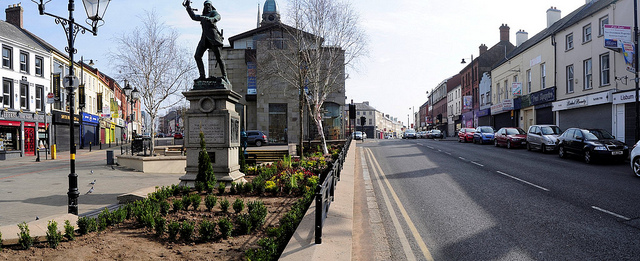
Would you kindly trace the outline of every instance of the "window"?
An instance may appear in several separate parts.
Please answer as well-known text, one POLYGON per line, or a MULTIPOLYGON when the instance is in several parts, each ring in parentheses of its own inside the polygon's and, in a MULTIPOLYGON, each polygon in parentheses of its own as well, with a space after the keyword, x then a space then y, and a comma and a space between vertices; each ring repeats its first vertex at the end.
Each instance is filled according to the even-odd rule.
POLYGON ((610 83, 610 73, 609 58, 609 54, 608 53, 600 55, 600 86, 609 85, 610 83))
POLYGON ((566 92, 569 93, 573 93, 574 91, 573 78, 574 80, 574 70, 573 65, 570 65, 566 67, 566 92))
POLYGON ((541 73, 541 89, 547 88, 546 87, 546 63, 545 65, 544 63, 540 65, 541 73))
POLYGON ((531 70, 527 70, 526 75, 527 73, 527 86, 526 84, 527 89, 527 93, 531 93, 531 85, 532 83, 531 70))
POLYGON ((609 20, 608 16, 605 16, 599 19, 599 36, 605 35, 604 34, 604 25, 605 25, 609 24, 609 20))
POLYGON ((41 85, 36 85, 36 96, 35 101, 36 111, 44 111, 45 106, 44 105, 44 98, 43 100, 44 94, 44 87, 41 85))
POLYGON ((565 39, 565 50, 568 50, 566 51, 573 49, 573 34, 571 33, 572 34, 568 34, 565 39))
POLYGON ((583 33, 583 37, 582 42, 585 43, 591 41, 592 37, 592 35, 591 24, 587 24, 589 25, 584 26, 582 31, 583 33))
POLYGON ((38 76, 42 77, 43 75, 43 58, 41 57, 36 56, 35 61, 35 75, 38 76))
POLYGON ((13 81, 10 79, 5 79, 7 78, 3 79, 2 98, 2 107, 7 107, 11 108, 12 106, 12 101, 11 97, 13 92, 13 81))
POLYGON ((585 90, 593 88, 592 87, 592 60, 590 59, 588 59, 583 62, 584 79, 584 88, 585 90))
POLYGON ((20 108, 28 110, 29 108, 29 103, 28 96, 29 98, 28 90, 29 92, 28 84, 22 83, 20 85, 20 108))
POLYGON ((505 80, 504 83, 504 87, 505 93, 504 91, 505 95, 505 99, 509 99, 509 93, 508 80, 505 80))
POLYGON ((485 105, 485 95, 483 94, 481 94, 481 104, 484 105, 485 105))
POLYGON ((12 69, 12 60, 13 62, 12 55, 12 48, 4 46, 2 48, 2 67, 5 68, 12 69))
POLYGON ((501 100, 502 95, 502 90, 500 88, 500 84, 498 83, 496 83, 497 94, 497 98, 498 104, 501 100))
POLYGON ((20 72, 29 73, 29 65, 28 61, 29 61, 28 53, 24 52, 20 52, 20 72))
POLYGON ((368 125, 373 125, 372 119, 368 119, 368 125))

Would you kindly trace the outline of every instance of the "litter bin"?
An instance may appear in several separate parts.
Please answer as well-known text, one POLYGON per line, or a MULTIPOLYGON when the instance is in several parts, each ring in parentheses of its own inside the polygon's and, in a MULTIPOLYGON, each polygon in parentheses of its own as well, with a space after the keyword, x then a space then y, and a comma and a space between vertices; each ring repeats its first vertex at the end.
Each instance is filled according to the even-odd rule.
POLYGON ((113 150, 109 150, 105 151, 107 152, 107 165, 114 165, 114 154, 113 150))
POLYGON ((132 142, 131 146, 132 154, 140 152, 142 152, 143 146, 143 140, 141 137, 137 137, 133 139, 132 142))

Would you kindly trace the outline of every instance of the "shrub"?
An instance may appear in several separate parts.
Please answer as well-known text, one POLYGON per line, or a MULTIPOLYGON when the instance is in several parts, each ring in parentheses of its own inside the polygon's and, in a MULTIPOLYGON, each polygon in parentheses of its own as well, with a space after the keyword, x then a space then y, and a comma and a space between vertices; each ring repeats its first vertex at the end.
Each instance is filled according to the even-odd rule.
POLYGON ((218 225, 221 235, 224 239, 226 239, 230 236, 233 229, 233 225, 229 220, 228 218, 224 217, 219 220, 218 221, 218 225))
POLYGON ((69 220, 65 220, 65 224, 64 226, 65 232, 64 237, 68 239, 66 240, 73 241, 75 238, 75 233, 74 228, 71 224, 69 220))
POLYGON ((166 201, 161 201, 160 204, 160 213, 162 216, 166 216, 168 213, 171 207, 170 203, 166 201))
POLYGON ((179 233, 180 229, 180 223, 176 222, 177 221, 173 221, 168 224, 168 230, 167 228, 168 234, 168 239, 171 241, 176 241, 177 234, 179 233))
POLYGON ((234 202, 232 206, 236 214, 237 213, 241 213, 244 208, 244 202, 241 198, 237 198, 234 202))
POLYGON ((182 197, 183 206, 182 209, 186 211, 192 203, 192 197, 189 195, 182 197))
POLYGON ((0 230, 0 253, 2 250, 2 234, 0 230))
POLYGON ((77 222, 79 233, 80 235, 84 235, 91 232, 97 231, 97 223, 95 219, 94 218, 86 217, 80 217, 77 222))
POLYGON ((215 230, 216 224, 217 223, 206 220, 204 220, 200 223, 199 227, 199 231, 200 239, 204 242, 212 241, 215 236, 215 230))
POLYGON ((160 216, 156 216, 155 220, 155 224, 154 228, 157 236, 160 237, 163 235, 166 230, 166 220, 164 217, 160 216))
POLYGON ((225 191, 226 187, 226 184, 224 182, 220 182, 218 185, 218 195, 223 195, 225 191))
POLYGON ((191 205, 192 205, 194 210, 198 210, 199 207, 202 199, 199 194, 192 194, 191 197, 191 205))
POLYGON ((238 194, 243 194, 244 192, 244 187, 245 183, 239 182, 241 183, 237 183, 236 186, 236 190, 238 194))
POLYGON ((107 227, 107 226, 111 225, 109 221, 111 220, 109 211, 106 207, 98 216, 98 220, 97 221, 98 225, 98 229, 101 231, 105 230, 107 227))
POLYGON ((247 250, 245 253, 246 260, 277 260, 279 252, 278 249, 278 245, 276 241, 272 238, 264 238, 257 241, 260 248, 247 250))
POLYGON ((226 213, 228 212, 229 205, 231 204, 229 202, 226 198, 224 199, 220 202, 220 207, 223 212, 226 213))
POLYGON ((112 212, 111 213, 111 217, 110 219, 111 225, 119 224, 125 221, 127 216, 126 209, 122 208, 120 208, 112 212))
POLYGON ((211 162, 211 160, 206 148, 206 144, 203 132, 201 130, 200 135, 200 151, 198 157, 198 172, 196 176, 196 181, 199 181, 207 183, 213 182, 215 185, 216 179, 211 162))
POLYGON ((250 233, 252 229, 251 219, 249 214, 248 213, 244 213, 244 214, 239 215, 236 220, 236 233, 240 235, 246 235, 250 233))
POLYGON ((23 248, 24 249, 29 249, 33 244, 34 239, 30 236, 30 232, 28 226, 26 223, 27 222, 23 222, 19 224, 18 225, 20 231, 18 234, 19 237, 18 242, 23 248))
POLYGON ((174 199, 172 203, 173 203, 173 211, 175 212, 179 211, 183 209, 183 201, 179 199, 174 199))
POLYGON ((254 186, 252 182, 247 182, 249 183, 244 184, 244 192, 247 193, 252 193, 254 190, 254 186))
POLYGON ((205 205, 208 211, 211 211, 215 206, 218 200, 216 196, 212 195, 207 195, 205 199, 205 205))
POLYGON ((201 181, 196 181, 195 183, 195 187, 196 191, 198 191, 200 193, 205 190, 206 190, 206 183, 201 181))
POLYGON ((63 237, 63 236, 58 229, 58 223, 52 220, 48 222, 48 223, 46 235, 47 240, 50 247, 56 249, 59 244, 63 237))
POLYGON ((264 224, 266 217, 267 213, 267 209, 263 202, 259 200, 248 203, 248 209, 251 221, 252 227, 254 230, 259 228, 264 224))
POLYGON ((186 220, 184 222, 183 220, 182 226, 180 230, 180 236, 182 240, 186 241, 190 241, 194 231, 195 227, 193 222, 190 222, 186 220))

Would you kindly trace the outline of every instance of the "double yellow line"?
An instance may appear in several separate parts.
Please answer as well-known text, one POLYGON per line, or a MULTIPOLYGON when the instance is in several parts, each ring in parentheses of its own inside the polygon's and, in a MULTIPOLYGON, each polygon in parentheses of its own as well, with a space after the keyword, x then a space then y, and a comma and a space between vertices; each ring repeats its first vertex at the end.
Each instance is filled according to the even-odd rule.
POLYGON ((429 250, 419 234, 419 233, 394 190, 373 154, 369 148, 363 148, 364 153, 372 164, 372 172, 377 174, 375 175, 379 177, 377 180, 387 207, 390 212, 392 220, 397 231, 401 238, 400 239, 406 254, 408 260, 414 260, 416 259, 408 244, 408 242, 400 226, 388 196, 385 191, 381 179, 385 182, 387 188, 409 228, 425 259, 430 261, 434 260, 429 250))

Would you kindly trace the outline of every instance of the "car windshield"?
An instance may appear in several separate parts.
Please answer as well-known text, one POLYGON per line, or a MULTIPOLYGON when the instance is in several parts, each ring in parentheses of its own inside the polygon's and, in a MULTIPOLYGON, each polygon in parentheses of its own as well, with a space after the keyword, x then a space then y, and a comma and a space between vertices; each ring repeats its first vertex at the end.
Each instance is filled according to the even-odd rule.
POLYGON ((522 129, 506 129, 507 135, 511 135, 526 134, 522 129))
POLYGON ((432 130, 433 135, 434 134, 439 133, 442 133, 438 130, 432 130))
POLYGON ((593 130, 588 130, 588 132, 586 134, 586 139, 589 140, 608 139, 614 139, 614 137, 608 132, 605 130, 595 129, 593 130))
POLYGON ((541 128, 543 136, 544 135, 560 135, 562 132, 560 128, 556 126, 546 126, 541 128))
POLYGON ((413 130, 408 130, 404 132, 408 133, 412 133, 412 134, 416 132, 413 130))
POLYGON ((482 127, 481 129, 480 127, 480 132, 485 133, 492 133, 494 132, 492 128, 488 127, 482 127))

